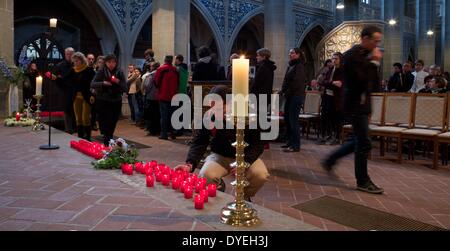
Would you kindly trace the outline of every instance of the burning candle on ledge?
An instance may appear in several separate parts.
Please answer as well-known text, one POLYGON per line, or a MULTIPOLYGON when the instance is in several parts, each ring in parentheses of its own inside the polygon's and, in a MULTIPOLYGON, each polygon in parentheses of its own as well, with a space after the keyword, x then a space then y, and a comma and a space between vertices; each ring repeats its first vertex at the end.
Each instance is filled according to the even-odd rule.
POLYGON ((248 107, 249 83, 250 60, 243 56, 239 59, 233 59, 233 66, 232 70, 233 74, 232 85, 232 95, 233 99, 232 106, 232 115, 235 117, 248 117, 249 110, 248 107))
POLYGON ((147 187, 152 188, 150 187, 154 187, 155 180, 153 176, 149 175, 147 175, 146 178, 146 183, 147 187))
POLYGON ((197 195, 194 200, 195 205, 195 209, 200 210, 204 209, 204 200, 203 196, 199 195, 197 195))
POLYGON ((188 185, 189 186, 186 186, 184 190, 185 198, 186 199, 192 199, 193 195, 193 187, 188 185))
POLYGON ((16 121, 20 121, 21 118, 20 113, 16 113, 16 121))
POLYGON ((199 194, 199 195, 203 197, 204 201, 204 203, 208 203, 208 196, 209 198, 208 193, 208 191, 206 190, 201 190, 199 194))
POLYGON ((37 76, 39 77, 36 77, 36 96, 41 96, 42 94, 42 86, 43 78, 41 76, 37 76))
POLYGON ((215 184, 212 184, 208 185, 208 193, 209 197, 216 197, 217 195, 217 185, 215 184))
POLYGON ((168 186, 170 185, 170 179, 169 175, 163 175, 162 181, 162 185, 167 187, 168 186))

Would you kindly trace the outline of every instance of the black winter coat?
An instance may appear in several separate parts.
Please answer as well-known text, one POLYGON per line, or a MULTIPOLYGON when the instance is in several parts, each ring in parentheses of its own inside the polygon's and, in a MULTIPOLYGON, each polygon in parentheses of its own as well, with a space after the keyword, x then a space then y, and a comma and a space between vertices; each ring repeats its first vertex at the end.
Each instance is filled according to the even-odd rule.
POLYGON ((255 77, 252 82, 250 89, 250 93, 256 95, 258 99, 260 94, 266 94, 268 97, 269 104, 270 103, 270 99, 273 92, 274 78, 274 72, 277 68, 274 62, 269 60, 264 60, 257 66, 256 71, 255 77))
POLYGON ((299 58, 298 60, 294 60, 290 62, 286 73, 285 78, 283 83, 282 92, 288 98, 299 96, 305 96, 306 90, 306 77, 305 68, 303 63, 299 58))
POLYGON ((87 67, 86 69, 82 71, 77 73, 73 68, 68 77, 70 81, 72 92, 72 99, 76 99, 75 98, 78 92, 81 92, 85 101, 89 103, 90 103, 90 98, 92 97, 91 88, 91 83, 94 78, 96 73, 92 67, 87 67))
POLYGON ((71 82, 69 75, 71 74, 72 68, 72 63, 69 62, 65 60, 56 65, 53 72, 54 75, 58 76, 56 83, 63 91, 64 95, 63 95, 65 111, 69 111, 73 109, 73 95, 72 97, 73 92, 71 82))
POLYGON ((370 60, 369 56, 370 52, 359 45, 358 44, 344 54, 344 110, 349 115, 367 115, 372 112, 371 101, 371 94, 373 90, 373 87, 379 85, 380 81, 378 66, 370 60))
POLYGON ((94 79, 91 84, 91 88, 96 89, 96 99, 98 100, 110 102, 122 102, 122 94, 127 91, 126 81, 126 77, 122 71, 117 68, 112 71, 109 70, 108 67, 104 67, 98 71, 94 79), (103 81, 111 81, 113 75, 118 79, 119 79, 119 83, 117 84, 112 83, 112 86, 105 86, 103 81))
MULTIPOLYGON (((204 129, 195 131, 195 135, 190 148, 186 162, 192 164, 194 169, 197 168, 199 163, 203 158, 207 150, 208 146, 211 146, 211 151, 222 156, 230 158, 235 158, 236 154, 236 148, 232 145, 236 140, 236 130, 213 130, 216 132, 203 128, 204 129)), ((250 145, 245 150, 245 161, 251 165, 264 153, 264 144, 261 140, 261 134, 259 130, 245 130, 245 141, 250 145)))

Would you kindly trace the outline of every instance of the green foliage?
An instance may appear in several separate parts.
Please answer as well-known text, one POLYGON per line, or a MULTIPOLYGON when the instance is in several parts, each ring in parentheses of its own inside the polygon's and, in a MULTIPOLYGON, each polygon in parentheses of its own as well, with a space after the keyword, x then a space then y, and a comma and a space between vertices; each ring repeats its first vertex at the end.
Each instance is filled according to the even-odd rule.
POLYGON ((95 169, 106 170, 110 170, 121 169, 121 165, 124 164, 133 164, 137 162, 139 162, 137 158, 139 154, 137 149, 133 148, 127 151, 125 151, 121 148, 116 148, 112 151, 111 151, 107 157, 101 160, 93 162, 92 163, 95 169))

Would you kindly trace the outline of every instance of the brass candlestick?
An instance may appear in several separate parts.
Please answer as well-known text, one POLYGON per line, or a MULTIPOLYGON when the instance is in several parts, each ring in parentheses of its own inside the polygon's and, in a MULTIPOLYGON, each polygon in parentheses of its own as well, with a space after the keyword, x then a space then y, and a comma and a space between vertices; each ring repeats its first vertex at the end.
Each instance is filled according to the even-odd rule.
POLYGON ((45 127, 43 123, 42 125, 40 114, 41 114, 40 107, 42 106, 40 102, 43 97, 43 95, 34 95, 33 97, 37 100, 37 104, 36 116, 35 120, 36 120, 35 124, 33 126, 32 130, 34 131, 38 131, 45 130, 45 127))
POLYGON ((235 123, 237 126, 237 142, 232 145, 236 148, 236 162, 230 165, 232 168, 236 168, 236 180, 231 184, 235 187, 236 193, 234 202, 230 203, 222 210, 221 221, 222 223, 237 227, 249 227, 254 226, 260 223, 260 221, 257 215, 257 211, 250 206, 245 200, 245 189, 249 184, 246 178, 247 169, 250 167, 250 163, 245 162, 245 148, 249 146, 245 141, 245 130, 238 125, 242 124, 247 125, 247 118, 238 117, 240 118, 235 118, 235 123))

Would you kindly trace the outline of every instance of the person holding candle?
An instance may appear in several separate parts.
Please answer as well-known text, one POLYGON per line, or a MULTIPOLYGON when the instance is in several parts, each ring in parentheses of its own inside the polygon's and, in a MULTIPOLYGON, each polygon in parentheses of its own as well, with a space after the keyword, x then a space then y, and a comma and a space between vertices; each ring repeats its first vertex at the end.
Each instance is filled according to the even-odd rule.
POLYGON ((73 92, 72 95, 72 99, 74 100, 73 105, 76 120, 77 130, 79 138, 85 139, 91 142, 91 100, 92 96, 90 84, 95 75, 94 69, 88 66, 88 61, 84 54, 80 52, 76 52, 72 57, 72 61, 74 66, 71 72, 68 77, 71 83, 73 92))
POLYGON ((118 61, 116 55, 109 55, 105 57, 105 65, 96 75, 91 84, 91 88, 95 88, 97 96, 96 102, 96 108, 97 110, 100 129, 104 136, 104 143, 107 147, 111 139, 113 139, 114 132, 121 113, 122 103, 122 96, 125 91, 126 93, 126 77, 122 71, 118 67, 118 61))
POLYGON ((33 104, 36 104, 35 99, 33 99, 33 97, 36 93, 36 78, 41 75, 37 67, 36 63, 32 62, 28 67, 28 68, 25 74, 28 79, 25 83, 23 91, 23 103, 26 104, 26 100, 32 100, 33 104))
MULTIPOLYGON (((209 184, 213 183, 217 185, 219 191, 224 191, 225 187, 222 178, 235 172, 230 165, 235 162, 236 150, 233 144, 236 140, 236 130, 217 129, 215 127, 211 130, 204 127, 194 133, 194 138, 190 147, 187 159, 185 164, 176 167, 176 170, 182 170, 192 172, 197 168, 199 168, 199 164, 210 145, 211 149, 211 154, 207 157, 203 166, 200 171, 200 176, 206 178, 209 184)), ((245 129, 245 140, 249 145, 245 150, 245 161, 251 165, 247 172, 247 178, 250 184, 245 190, 246 200, 250 201, 251 197, 255 196, 258 191, 262 188, 269 178, 269 174, 266 166, 260 158, 264 151, 264 144, 261 139, 261 130, 245 129)), ((214 106, 215 113, 211 115, 216 120, 221 120, 225 123, 232 122, 226 120, 224 114, 226 114, 227 107, 231 107, 231 102, 223 107, 214 106), (224 109, 220 113, 219 109, 224 109)), ((230 91, 227 86, 216 86, 211 90, 211 94, 216 94, 221 97, 224 104, 226 103, 226 96, 230 91)), ((234 128, 234 126, 229 127, 229 125, 225 128, 234 128)))
POLYGON ((285 111, 284 120, 286 124, 288 143, 283 147, 285 152, 292 153, 300 151, 301 142, 300 139, 300 124, 299 120, 300 110, 303 105, 305 98, 306 75, 303 57, 303 53, 300 48, 295 48, 290 50, 290 55, 289 53, 290 61, 284 80, 281 92, 280 92, 285 98, 285 111))
POLYGON ((55 81, 58 86, 63 90, 63 95, 58 95, 61 97, 64 104, 64 113, 65 131, 70 134, 73 134, 75 131, 75 119, 73 107, 73 93, 70 76, 73 65, 72 61, 72 57, 75 52, 73 48, 70 47, 65 49, 65 60, 57 64, 53 72, 51 75, 51 79, 55 81))

